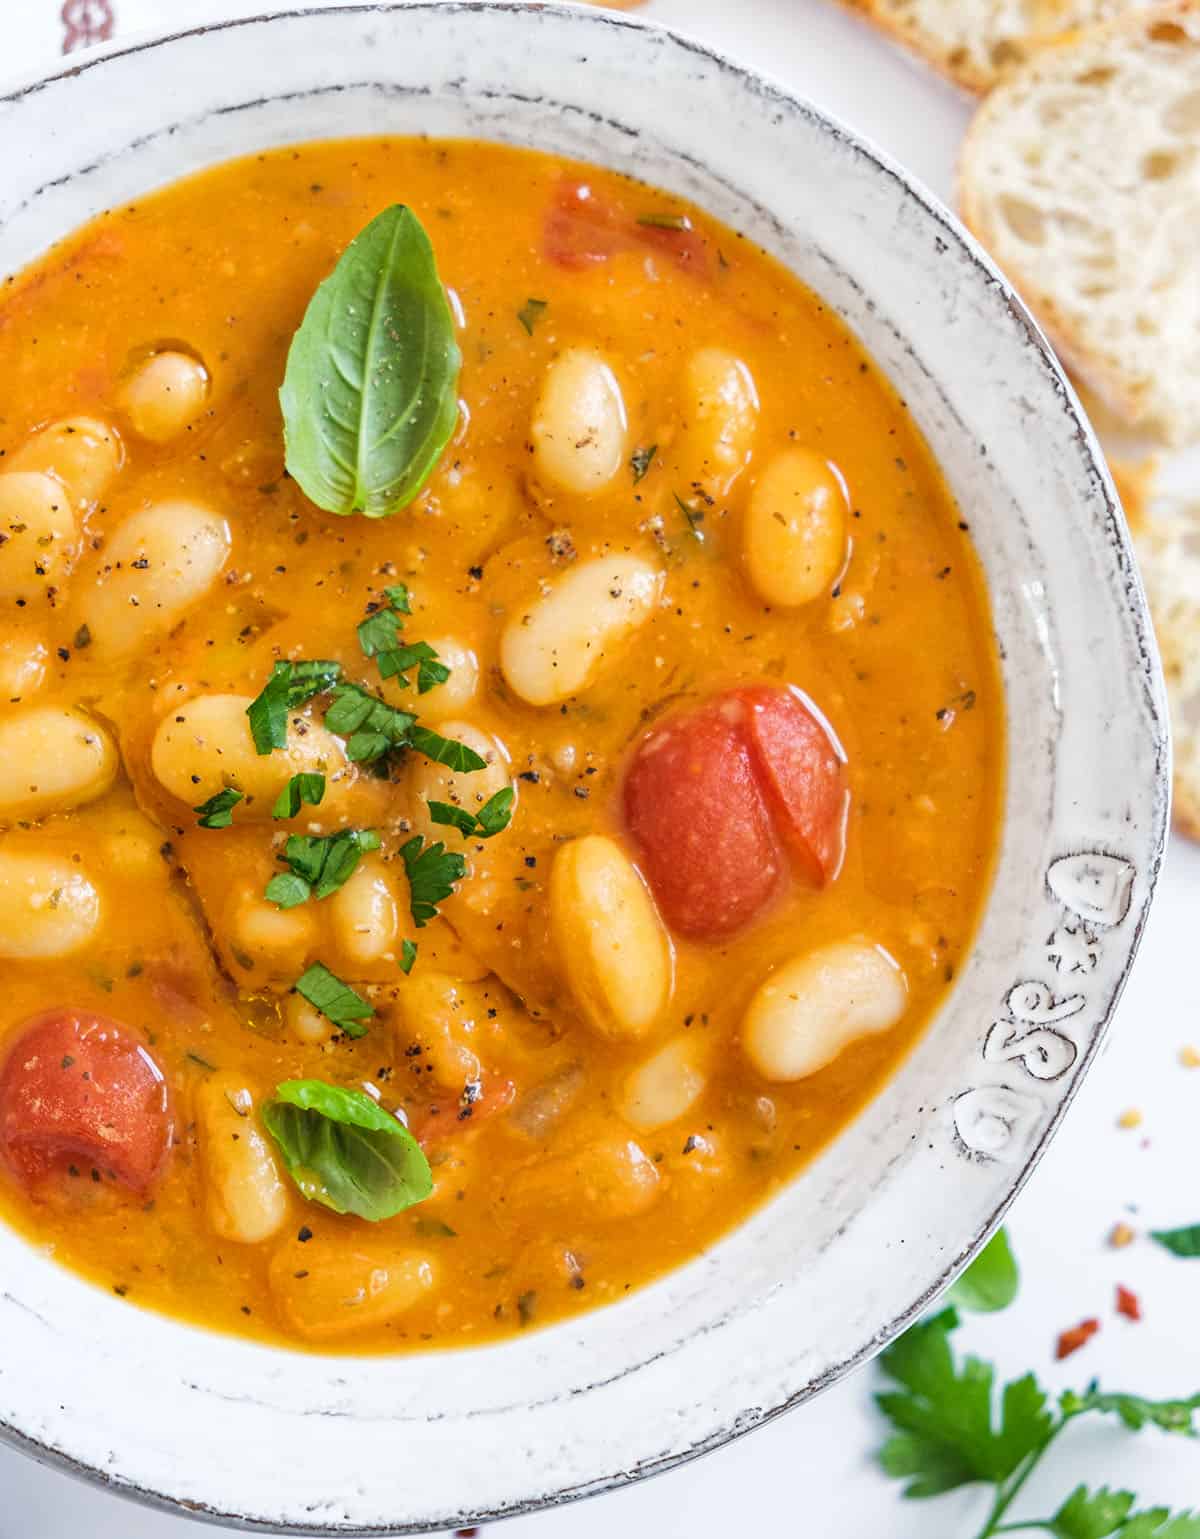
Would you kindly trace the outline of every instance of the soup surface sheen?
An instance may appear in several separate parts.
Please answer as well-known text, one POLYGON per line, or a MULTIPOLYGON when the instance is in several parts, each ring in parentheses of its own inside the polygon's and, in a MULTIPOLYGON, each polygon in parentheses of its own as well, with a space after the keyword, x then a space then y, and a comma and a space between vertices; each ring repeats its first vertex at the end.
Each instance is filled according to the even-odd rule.
POLYGON ((1003 707, 984 591, 965 524, 902 405, 836 316, 759 249, 678 199, 610 173, 496 145, 385 140, 315 144, 230 163, 102 216, 0 292, 0 603, 0 949, 6 981, 0 1026, 0 1207, 31 1240, 125 1298, 228 1331, 328 1348, 377 1351, 478 1342, 612 1301, 701 1251, 793 1176, 892 1075, 950 986, 982 907, 999 820, 1003 707), (458 428, 415 502, 381 520, 322 513, 286 474, 278 393, 289 345, 316 287, 367 220, 396 202, 414 210, 432 241, 463 351, 458 428), (360 1089, 408 1123, 432 1167, 432 1195, 377 1223, 305 1199, 262 1115, 283 1080, 360 1089), (280 660, 321 659, 487 762, 457 775, 412 748, 352 763, 319 694, 291 710, 285 749, 256 754, 245 714, 280 660), (263 896, 290 835, 324 835, 370 829, 354 873, 330 895, 282 907, 263 896), (355 631, 403 583, 411 594, 403 641, 428 641, 451 675, 425 692, 381 676, 355 631), (404 846, 418 834, 466 856, 467 873, 427 925, 415 924, 404 846), (318 960, 374 1011, 352 1038, 293 989, 318 960), (517 793, 509 826, 486 838, 431 823, 430 798, 475 814, 508 785, 517 793), (296 773, 325 774, 324 800, 273 819, 274 800, 296 773), (225 789, 242 797, 208 828, 196 810, 225 789))

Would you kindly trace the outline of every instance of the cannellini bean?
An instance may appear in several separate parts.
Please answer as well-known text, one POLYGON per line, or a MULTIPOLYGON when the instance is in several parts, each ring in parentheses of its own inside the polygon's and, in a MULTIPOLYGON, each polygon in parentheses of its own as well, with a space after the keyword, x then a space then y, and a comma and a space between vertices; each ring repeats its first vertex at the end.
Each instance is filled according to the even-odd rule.
POLYGON ((274 969, 284 966, 301 967, 316 940, 316 922, 311 904, 299 905, 290 909, 282 909, 255 892, 247 892, 235 908, 233 919, 233 938, 238 950, 274 969))
POLYGON ((62 706, 32 706, 0 717, 0 819, 37 818, 83 805, 106 792, 116 776, 119 762, 116 748, 107 730, 81 710, 62 706))
POLYGON ((753 1064, 768 1080, 789 1081, 805 1078, 833 1061, 849 1043, 864 1035, 886 1031, 900 1020, 907 1005, 907 984, 902 970, 882 948, 864 941, 848 941, 829 945, 798 957, 778 968, 763 982, 752 999, 742 1027, 742 1046, 753 1064))
POLYGON ((450 669, 450 677, 419 698, 418 709, 422 718, 439 722, 457 716, 470 705, 478 693, 479 681, 479 664, 475 653, 461 641, 451 637, 431 637, 429 643, 438 655, 438 660, 450 669))
POLYGON ((433 1291, 436 1280, 435 1264, 429 1257, 378 1237, 363 1237, 343 1226, 334 1227, 317 1215, 309 1226, 315 1231, 305 1244, 293 1239, 283 1244, 270 1261, 267 1278, 277 1308, 288 1327, 311 1340, 326 1340, 385 1324, 412 1309, 433 1291))
POLYGON ((717 500, 727 497, 735 481, 750 461, 759 412, 759 402, 754 381, 746 364, 725 349, 704 347, 687 361, 683 389, 686 428, 680 456, 689 488, 698 488, 717 500))
POLYGON ((515 612, 500 636, 500 664, 507 683, 525 702, 541 706, 560 702, 581 691, 617 651, 621 643, 650 618, 661 596, 664 574, 647 561, 625 554, 588 559, 573 567, 546 592, 515 612))
POLYGON ((78 951, 90 942, 100 922, 102 905, 99 892, 80 867, 67 858, 51 854, 0 848, 0 957, 23 960, 60 958, 78 951))
POLYGON ((44 638, 22 628, 0 638, 0 699, 15 703, 37 692, 44 684, 49 651, 44 638))
POLYGON ((78 547, 78 525, 69 495, 61 483, 48 473, 10 470, 0 476, 0 598, 27 603, 54 597, 74 563, 78 547))
POLYGON ((200 359, 178 351, 164 351, 153 354, 142 362, 127 380, 121 395, 122 405, 136 433, 143 438, 154 443, 165 443, 190 427, 204 411, 209 391, 209 375, 200 359))
POLYGON ((93 646, 107 657, 126 657, 158 640, 176 625, 211 589, 227 560, 232 536, 222 515, 193 501, 172 500, 156 503, 132 515, 112 536, 102 554, 95 582, 80 604, 80 618, 90 631, 93 646))
POLYGON ((351 876, 327 902, 334 938, 340 960, 349 965, 374 965, 395 959, 402 939, 398 904, 387 869, 377 857, 364 857, 351 876))
POLYGON ((409 755, 408 786, 411 798, 410 821, 414 830, 431 840, 448 841, 451 848, 461 848, 462 839, 455 829, 433 823, 428 810, 429 800, 437 800, 475 813, 495 794, 511 784, 508 756, 500 740, 469 724, 457 720, 439 723, 438 733, 447 738, 464 744, 488 761, 482 770, 455 772, 416 753, 409 755))
POLYGON ((167 792, 193 806, 227 786, 241 790, 247 800, 238 806, 237 817, 269 818, 274 801, 292 775, 303 772, 324 772, 330 781, 320 810, 326 818, 336 803, 339 787, 355 778, 339 740, 320 725, 294 717, 286 748, 263 755, 258 755, 246 714, 253 697, 239 694, 203 694, 172 708, 159 724, 151 746, 151 768, 167 792), (295 730, 298 719, 304 730, 295 730))
POLYGON ((98 501, 124 463, 124 448, 116 431, 102 421, 87 417, 76 417, 55 422, 34 435, 7 463, 10 470, 48 472, 62 483, 76 507, 81 509, 98 501))
POLYGON ((205 1179, 205 1195, 209 1223, 220 1237, 245 1244, 256 1244, 273 1236, 287 1220, 290 1207, 289 1195, 268 1138, 259 1128, 251 1094, 241 1077, 229 1071, 210 1074, 198 1088, 195 1101, 205 1179))
POLYGON ((306 1043, 319 1044, 329 1039, 334 1033, 333 1024, 298 993, 293 992, 287 996, 285 1007, 285 1018, 288 1028, 297 1039, 306 1043))
POLYGON ((497 1008, 489 1000, 486 986, 468 984, 449 975, 417 968, 401 991, 397 1024, 401 1039, 398 1045, 401 1051, 413 1045, 421 1048, 421 1063, 430 1065, 437 1082, 444 1087, 461 1089, 466 1082, 479 1080, 483 1071, 479 1055, 488 1008, 497 1008))
POLYGON ((756 483, 750 497, 743 528, 743 556, 750 581, 767 604, 796 608, 830 591, 846 560, 848 505, 842 484, 827 461, 808 449, 788 449, 774 456, 756 483))
POLYGON ((562 846, 555 859, 550 880, 550 916, 555 945, 573 993, 589 1024, 607 1036, 641 1038, 653 1027, 671 997, 673 964, 671 944, 648 891, 634 866, 614 840, 602 835, 589 835, 562 846))
POLYGON ((627 422, 621 388, 611 368, 599 354, 581 347, 564 351, 548 368, 530 427, 537 475, 551 485, 578 496, 590 496, 602 490, 621 469, 625 459, 627 422))
POLYGON ((540 1157, 538 1163, 520 1168, 510 1180, 504 1206, 517 1217, 547 1213, 570 1213, 581 1219, 603 1222, 633 1218, 649 1210, 660 1194, 659 1169, 636 1141, 615 1133, 596 1138, 568 1153, 540 1157))
POLYGON ((651 1131, 676 1121, 692 1107, 707 1086, 707 1076, 699 1064, 698 1045, 693 1037, 684 1034, 670 1041, 637 1068, 625 1082, 621 1115, 639 1131, 651 1131))

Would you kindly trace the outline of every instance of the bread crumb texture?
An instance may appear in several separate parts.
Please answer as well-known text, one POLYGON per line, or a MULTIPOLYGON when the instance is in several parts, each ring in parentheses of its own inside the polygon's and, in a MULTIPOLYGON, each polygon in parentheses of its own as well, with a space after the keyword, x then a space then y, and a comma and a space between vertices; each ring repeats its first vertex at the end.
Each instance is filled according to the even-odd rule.
POLYGON ((1200 840, 1200 502, 1161 494, 1148 498, 1135 533, 1135 545, 1160 648, 1169 699, 1174 751, 1174 810, 1177 827, 1200 840))
POLYGON ((1200 57, 1200 0, 1178 0, 1099 26, 1064 46, 1047 49, 1008 76, 979 109, 969 131, 959 164, 963 216, 1037 313, 1064 359, 1128 425, 1150 431, 1171 444, 1200 439, 1200 57))
POLYGON ((1004 73, 1048 43, 1142 7, 1141 0, 843 0, 848 6, 866 17, 966 89, 982 93, 992 88, 1004 73))

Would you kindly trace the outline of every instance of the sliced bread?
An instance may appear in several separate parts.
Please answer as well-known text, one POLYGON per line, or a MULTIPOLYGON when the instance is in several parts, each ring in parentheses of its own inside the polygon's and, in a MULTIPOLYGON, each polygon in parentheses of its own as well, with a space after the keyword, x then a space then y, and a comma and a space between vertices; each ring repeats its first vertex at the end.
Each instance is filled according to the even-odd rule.
POLYGON ((1137 8, 1147 0, 844 0, 849 5, 968 90, 983 92, 995 85, 1004 72, 1050 41, 1137 8))
POLYGON ((1147 430, 1174 444, 1200 439, 1200 0, 1173 0, 1091 30, 1069 44, 1048 48, 1009 74, 981 106, 970 127, 960 161, 960 198, 965 219, 1033 308, 1066 362, 1127 425, 1147 430))
POLYGON ((1134 524, 1135 546, 1154 621, 1167 683, 1174 745, 1174 805, 1176 826, 1192 837, 1200 840, 1200 502, 1187 502, 1167 496, 1151 496, 1134 524))

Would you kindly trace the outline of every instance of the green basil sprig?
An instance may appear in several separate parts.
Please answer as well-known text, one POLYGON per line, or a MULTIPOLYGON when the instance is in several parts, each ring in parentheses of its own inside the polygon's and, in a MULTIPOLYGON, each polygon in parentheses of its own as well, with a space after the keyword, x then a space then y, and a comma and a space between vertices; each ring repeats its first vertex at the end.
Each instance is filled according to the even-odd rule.
POLYGON ((290 347, 280 398, 284 421, 287 469, 313 503, 331 513, 385 517, 410 503, 429 477, 457 422, 457 384, 461 361, 453 319, 427 234, 411 210, 396 204, 380 213, 347 247, 330 276, 317 289, 290 347))
POLYGON ((386 1220, 430 1196, 433 1178, 425 1155, 405 1126, 363 1092, 338 1087, 319 1080, 289 1080, 277 1085, 276 1097, 262 1107, 262 1121, 279 1147, 289 1173, 303 1196, 340 1214, 349 1213, 370 1221, 386 1220))

